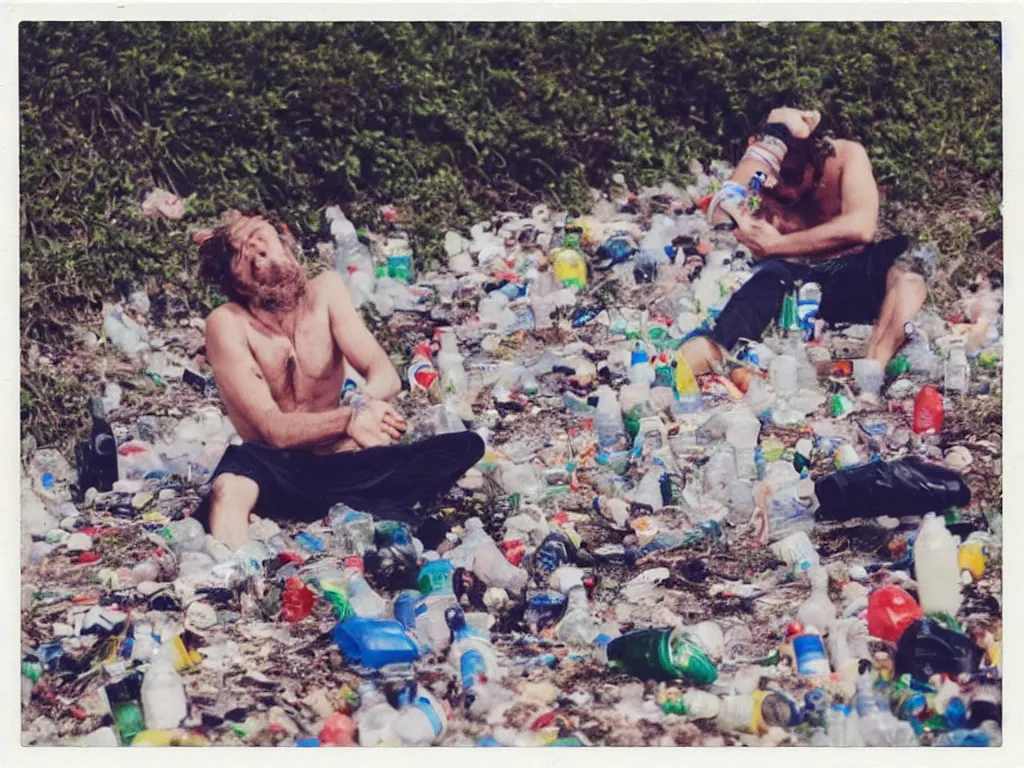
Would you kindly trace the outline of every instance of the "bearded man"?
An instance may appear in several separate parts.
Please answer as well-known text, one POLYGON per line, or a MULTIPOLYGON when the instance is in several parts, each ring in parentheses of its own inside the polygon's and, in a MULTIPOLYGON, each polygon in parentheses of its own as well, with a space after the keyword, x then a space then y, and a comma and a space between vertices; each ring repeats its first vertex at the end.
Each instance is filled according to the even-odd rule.
POLYGON ((771 111, 759 134, 750 138, 744 157, 708 207, 711 224, 734 224, 736 239, 747 246, 760 265, 749 280, 730 298, 711 330, 688 341, 682 346, 682 358, 697 375, 719 368, 739 339, 759 340, 772 319, 777 317, 784 297, 798 283, 817 282, 822 288, 819 317, 829 323, 874 323, 864 358, 853 362, 864 400, 876 403, 886 366, 905 340, 905 326, 916 317, 926 297, 925 279, 896 262, 910 244, 904 235, 876 241, 879 212, 879 194, 866 148, 856 141, 830 139, 820 133, 820 112, 783 107, 771 111), (761 195, 761 206, 752 214, 747 205, 752 187, 761 195))
POLYGON ((339 501, 376 516, 419 525, 417 534, 428 549, 443 541, 445 526, 413 511, 418 504, 423 509, 453 485, 485 453, 484 441, 473 432, 440 435, 409 445, 399 443, 407 424, 390 403, 401 389, 398 373, 362 320, 341 277, 331 270, 308 280, 291 235, 264 218, 229 211, 222 226, 205 238, 200 247, 201 274, 230 299, 210 313, 206 322, 207 355, 228 415, 244 443, 228 448, 215 471, 211 491, 194 515, 215 538, 236 549, 248 540, 250 515, 312 522, 323 517, 339 501), (362 391, 341 397, 349 366, 366 379, 362 391))

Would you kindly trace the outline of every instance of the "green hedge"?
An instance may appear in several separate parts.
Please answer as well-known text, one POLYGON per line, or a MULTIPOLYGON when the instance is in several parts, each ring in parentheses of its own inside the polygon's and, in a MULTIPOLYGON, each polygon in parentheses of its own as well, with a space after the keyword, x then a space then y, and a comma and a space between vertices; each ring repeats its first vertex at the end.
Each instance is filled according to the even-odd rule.
POLYGON ((880 24, 450 23, 22 23, 20 31, 22 327, 27 338, 55 340, 62 320, 112 294, 120 279, 140 286, 147 278, 184 282, 196 256, 186 231, 236 204, 278 210, 308 245, 317 238, 324 204, 345 202, 360 222, 379 227, 377 204, 402 203, 413 211, 412 236, 424 262, 440 256, 442 231, 496 210, 548 199, 573 207, 585 205, 587 185, 604 186, 612 172, 623 171, 633 183, 686 179, 689 159, 737 158, 747 134, 775 105, 818 106, 836 135, 864 140, 889 198, 932 206, 951 196, 997 191, 1001 182, 1000 27, 993 23, 880 24), (139 193, 153 182, 189 197, 186 220, 176 223, 145 221, 139 215, 139 193))

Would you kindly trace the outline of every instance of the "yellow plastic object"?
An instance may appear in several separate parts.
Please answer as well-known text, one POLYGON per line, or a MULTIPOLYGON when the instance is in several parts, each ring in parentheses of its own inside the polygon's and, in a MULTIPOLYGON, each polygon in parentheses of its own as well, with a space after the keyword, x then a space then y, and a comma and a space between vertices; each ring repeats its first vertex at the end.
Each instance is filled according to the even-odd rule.
POLYGON ((753 734, 763 734, 767 732, 768 727, 763 718, 762 711, 762 705, 765 698, 769 695, 769 691, 758 690, 751 694, 754 701, 752 709, 750 727, 749 732, 753 734))
POLYGON ((781 459, 786 449, 785 443, 777 438, 772 437, 768 437, 760 442, 763 457, 766 462, 777 461, 781 459))
POLYGON ((585 259, 581 253, 572 248, 557 248, 552 251, 551 255, 554 261, 554 268, 557 279, 566 287, 576 287, 583 290, 587 284, 587 268, 585 259))
POLYGON ((131 747, 167 747, 171 746, 194 747, 209 746, 208 740, 202 736, 183 730, 147 730, 140 731, 131 742, 131 747))
POLYGON ((202 661, 202 655, 197 651, 187 649, 180 635, 176 635, 171 641, 172 661, 177 671, 182 671, 199 665, 202 661))
POLYGON ((678 350, 675 356, 675 383, 676 391, 679 396, 698 395, 700 394, 699 386, 694 375, 681 350, 678 350))
POLYGON ((965 570, 969 571, 973 579, 977 581, 984 575, 986 564, 986 560, 983 549, 983 543, 976 541, 970 541, 960 545, 958 552, 958 560, 959 568, 961 572, 965 570))

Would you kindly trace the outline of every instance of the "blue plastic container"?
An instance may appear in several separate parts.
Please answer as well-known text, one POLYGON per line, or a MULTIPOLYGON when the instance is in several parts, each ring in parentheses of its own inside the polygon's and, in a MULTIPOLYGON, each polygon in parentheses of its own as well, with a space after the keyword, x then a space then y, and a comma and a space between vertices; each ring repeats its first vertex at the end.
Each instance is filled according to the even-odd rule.
POLYGON ((383 620, 353 616, 339 623, 334 629, 333 639, 349 662, 369 668, 378 669, 386 665, 411 663, 420 657, 420 650, 414 639, 408 635, 400 622, 393 620, 383 620))

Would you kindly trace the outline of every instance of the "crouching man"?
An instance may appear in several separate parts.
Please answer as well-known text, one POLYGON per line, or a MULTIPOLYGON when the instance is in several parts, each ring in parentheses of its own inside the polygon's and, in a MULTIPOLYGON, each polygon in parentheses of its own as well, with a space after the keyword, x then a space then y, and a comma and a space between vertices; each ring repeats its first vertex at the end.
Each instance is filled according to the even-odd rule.
MULTIPOLYGON (((230 300, 209 314, 206 324, 207 355, 228 415, 244 444, 229 447, 215 470, 212 490, 194 515, 215 537, 234 549, 248 541, 250 516, 313 522, 325 516, 332 505, 341 502, 379 517, 417 524, 425 521, 412 510, 419 502, 424 508, 452 486, 485 452, 483 440, 472 432, 441 435, 410 445, 398 444, 407 426, 390 402, 401 389, 399 376, 385 353, 364 324, 341 277, 332 270, 308 280, 289 233, 261 217, 229 211, 222 226, 207 236, 200 247, 202 277, 216 285, 230 300), (348 365, 367 381, 362 392, 341 398, 348 365)), ((420 526, 419 535, 427 546, 437 545, 443 536, 442 526, 420 526)))
POLYGON ((707 214, 714 225, 734 221, 736 239, 748 246, 760 265, 751 278, 729 300, 709 333, 693 338, 682 347, 683 357, 697 376, 717 367, 740 338, 758 340, 780 309, 783 299, 797 281, 820 283, 822 290, 819 317, 830 323, 875 323, 864 359, 854 363, 865 374, 857 379, 874 384, 863 394, 868 401, 877 400, 886 365, 904 341, 904 325, 915 318, 927 295, 923 277, 902 268, 895 260, 908 248, 908 238, 899 236, 875 242, 879 211, 879 193, 866 149, 858 142, 829 139, 819 134, 820 113, 783 107, 772 111, 759 135, 751 138, 747 151, 730 179, 712 201, 707 214), (753 215, 747 205, 751 180, 756 175, 761 184, 761 206, 753 215))

